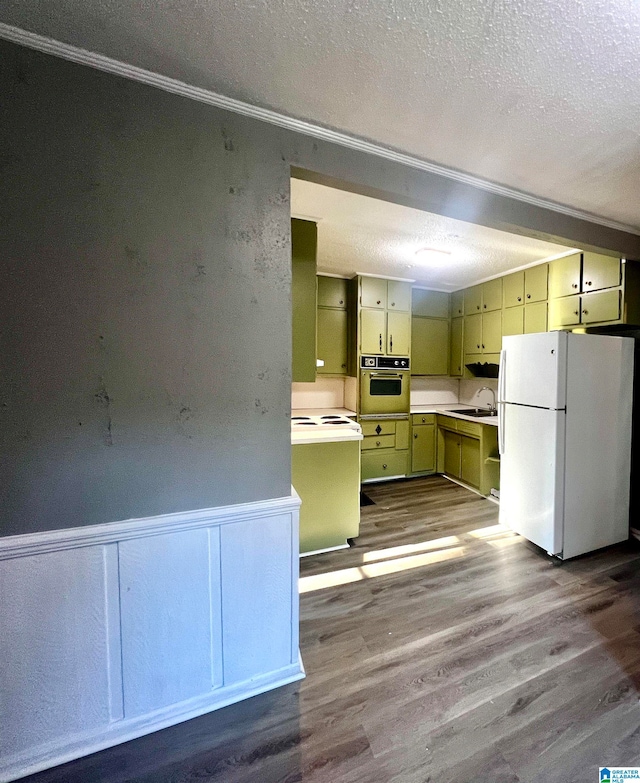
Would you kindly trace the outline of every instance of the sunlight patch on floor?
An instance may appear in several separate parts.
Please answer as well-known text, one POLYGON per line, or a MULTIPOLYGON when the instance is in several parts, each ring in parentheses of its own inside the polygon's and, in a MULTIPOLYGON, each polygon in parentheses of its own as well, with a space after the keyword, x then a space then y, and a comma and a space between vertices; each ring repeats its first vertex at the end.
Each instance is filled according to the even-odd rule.
POLYGON ((442 549, 454 546, 460 543, 458 536, 453 535, 419 543, 403 545, 364 553, 362 557, 363 563, 367 563, 385 559, 408 555, 434 549, 442 549))
POLYGON ((331 587, 355 582, 442 562, 464 556, 464 547, 455 547, 444 550, 416 555, 339 570, 331 572, 303 577, 299 579, 299 590, 300 594, 311 592, 331 587))

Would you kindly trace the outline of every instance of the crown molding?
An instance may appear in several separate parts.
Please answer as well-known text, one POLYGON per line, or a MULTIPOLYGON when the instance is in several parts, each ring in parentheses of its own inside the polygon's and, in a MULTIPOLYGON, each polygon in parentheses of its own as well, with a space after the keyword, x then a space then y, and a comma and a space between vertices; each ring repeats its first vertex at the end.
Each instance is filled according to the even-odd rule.
POLYGON ((0 38, 67 60, 149 85, 162 90, 312 137, 388 160, 494 194, 615 230, 640 236, 640 228, 620 223, 495 183, 344 133, 219 94, 88 50, 0 22, 0 38))

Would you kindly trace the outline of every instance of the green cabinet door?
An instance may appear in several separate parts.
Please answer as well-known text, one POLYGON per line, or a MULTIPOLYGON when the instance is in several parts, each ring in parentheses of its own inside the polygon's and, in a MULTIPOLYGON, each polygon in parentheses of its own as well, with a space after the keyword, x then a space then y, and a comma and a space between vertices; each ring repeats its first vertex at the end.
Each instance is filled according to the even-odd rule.
POLYGON ((520 271, 503 277, 503 304, 504 308, 509 308, 518 306, 524 303, 524 272, 520 271))
POLYGON ((480 486, 481 476, 481 455, 480 440, 462 435, 460 439, 461 464, 460 477, 463 481, 476 488, 480 486))
POLYGON ((324 366, 317 366, 317 374, 346 374, 347 368, 347 311, 338 309, 318 308, 317 319, 317 358, 324 361, 324 366))
POLYGON ((387 304, 387 280, 382 278, 364 277, 360 278, 361 292, 361 307, 381 309, 385 309, 387 304))
POLYGON ((554 260, 549 263, 549 298, 555 298, 568 296, 580 292, 581 272, 581 254, 579 253, 554 260))
POLYGON ((477 315, 464 316, 464 353, 479 353, 482 349, 482 316, 479 312, 477 315))
POLYGON ((318 307, 328 307, 346 309, 347 305, 347 287, 348 281, 342 278, 338 278, 319 275, 317 280, 318 286, 318 307))
POLYGON ((583 261, 582 290, 585 292, 619 286, 621 282, 621 264, 620 259, 590 252, 583 252, 583 261))
POLYGON ((360 313, 360 349, 362 354, 383 354, 385 349, 386 334, 385 327, 386 314, 384 310, 366 309, 362 309, 360 313))
POLYGON ((464 315, 471 315, 482 312, 482 285, 478 285, 464 290, 464 315))
POLYGON ((460 467, 461 463, 460 446, 460 442, 461 438, 459 434, 444 429, 442 432, 444 447, 444 472, 447 474, 456 478, 460 478, 460 467))
POLYGON ((482 314, 482 349, 483 353, 499 353, 502 346, 502 313, 499 309, 498 311, 482 314))
POLYGON ((387 283, 387 309, 405 312, 411 311, 411 301, 412 293, 411 284, 399 281, 389 280, 387 283))
POLYGON ((450 298, 450 313, 452 318, 458 317, 464 315, 464 291, 461 290, 451 293, 450 298))
POLYGON ((489 312, 499 310, 502 308, 502 277, 485 282, 482 286, 482 308, 483 312, 489 312))
POLYGON ((395 446, 396 450, 404 450, 409 448, 409 434, 410 424, 408 419, 396 421, 395 446))
POLYGON ((532 303, 546 301, 548 297, 548 272, 549 268, 548 264, 541 264, 536 266, 528 268, 524 273, 525 287, 525 303, 532 303))
POLYGON ((449 361, 449 374, 454 377, 458 377, 462 376, 463 370, 463 317, 457 317, 451 320, 450 348, 449 361))
POLYGON ((527 304, 524 309, 524 334, 547 332, 547 301, 527 304))
POLYGON ((591 324, 618 320, 620 316, 621 293, 619 289, 618 290, 604 291, 581 297, 581 322, 584 324, 591 324))
POLYGON ((316 378, 316 303, 317 295, 316 266, 317 226, 314 222, 297 219, 291 219, 292 270, 292 380, 299 382, 314 382, 316 378))
POLYGON ((551 299, 549 302, 549 330, 578 325, 580 322, 580 301, 581 297, 578 295, 559 299, 551 299))
POLYGON ((503 311, 502 316, 502 336, 516 335, 524 334, 524 306, 520 305, 519 307, 511 307, 503 311))
POLYGON ((435 425, 419 425, 412 428, 412 432, 411 469, 413 473, 424 472, 431 472, 435 471, 435 425))
POLYGON ((412 288, 412 315, 419 316, 448 319, 449 315, 449 294, 442 292, 416 288, 412 288))
POLYGON ((449 321, 431 318, 413 317, 411 328, 411 375, 446 375, 448 370, 449 348, 449 321))
POLYGON ((391 356, 410 356, 410 339, 411 317, 409 312, 401 312, 387 311, 387 354, 391 356))

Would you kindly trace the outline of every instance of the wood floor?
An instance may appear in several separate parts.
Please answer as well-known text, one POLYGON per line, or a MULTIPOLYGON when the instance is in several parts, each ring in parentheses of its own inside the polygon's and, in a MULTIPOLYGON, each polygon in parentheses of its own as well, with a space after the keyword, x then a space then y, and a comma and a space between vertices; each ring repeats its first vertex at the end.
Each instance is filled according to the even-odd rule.
POLYGON ((518 537, 497 528, 498 506, 444 479, 435 477, 369 486, 366 491, 376 504, 362 508, 362 532, 354 548, 302 560, 301 646, 307 679, 189 722, 26 779, 35 783, 295 783, 515 783, 586 783, 597 780, 597 766, 640 766, 640 553, 633 543, 561 564, 518 537))

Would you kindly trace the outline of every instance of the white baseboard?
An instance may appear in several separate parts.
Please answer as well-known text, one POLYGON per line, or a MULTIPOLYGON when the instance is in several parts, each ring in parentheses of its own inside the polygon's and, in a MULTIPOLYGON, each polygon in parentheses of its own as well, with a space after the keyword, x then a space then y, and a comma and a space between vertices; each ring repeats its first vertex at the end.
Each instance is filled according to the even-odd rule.
POLYGON ((91 527, 0 538, 0 661, 0 703, 11 705, 11 714, 3 715, 0 736, 0 783, 4 783, 189 719, 304 677, 298 649, 299 498, 293 492, 290 497, 91 527))

